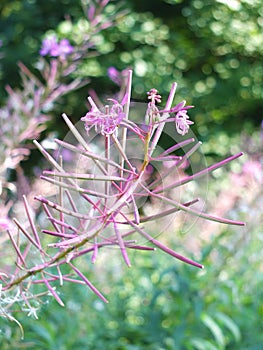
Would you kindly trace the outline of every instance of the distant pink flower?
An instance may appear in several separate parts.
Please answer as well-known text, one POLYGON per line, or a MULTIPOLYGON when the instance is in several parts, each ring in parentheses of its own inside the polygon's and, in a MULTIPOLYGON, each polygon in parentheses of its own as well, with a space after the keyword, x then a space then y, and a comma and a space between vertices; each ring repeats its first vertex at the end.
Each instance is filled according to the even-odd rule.
POLYGON ((259 160, 255 160, 251 159, 244 164, 243 169, 243 175, 250 177, 252 179, 256 180, 261 183, 262 183, 263 178, 262 171, 262 166, 259 160))
POLYGON ((4 217, 0 218, 0 231, 2 231, 11 230, 13 227, 11 220, 7 217, 4 217))
POLYGON ((42 43, 42 46, 40 51, 40 55, 44 56, 49 55, 53 57, 64 57, 72 53, 74 49, 72 47, 67 39, 63 39, 59 42, 57 42, 57 38, 53 35, 52 37, 44 39, 42 43))
POLYGON ((114 67, 112 66, 108 68, 107 72, 110 79, 119 86, 121 86, 125 83, 128 73, 129 70, 127 69, 121 70, 123 71, 119 71, 114 67))
POLYGON ((52 36, 52 37, 44 39, 42 43, 42 46, 40 51, 40 55, 44 56, 49 54, 52 55, 56 49, 57 45, 57 40, 55 36, 52 36))
POLYGON ((113 67, 109 67, 107 71, 109 78, 115 83, 120 86, 122 82, 122 79, 121 74, 116 68, 112 66, 113 67))
POLYGON ((71 46, 68 40, 69 39, 62 39, 58 44, 58 48, 59 54, 60 56, 67 55, 71 54, 72 53, 74 49, 73 50, 73 46, 71 46))

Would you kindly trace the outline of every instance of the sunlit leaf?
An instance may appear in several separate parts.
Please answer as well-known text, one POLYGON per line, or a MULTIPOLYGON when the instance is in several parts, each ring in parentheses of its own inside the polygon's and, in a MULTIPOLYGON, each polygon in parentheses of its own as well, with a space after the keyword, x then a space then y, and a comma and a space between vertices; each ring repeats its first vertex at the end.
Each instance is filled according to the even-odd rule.
POLYGON ((227 315, 220 312, 217 312, 216 315, 215 314, 217 320, 221 321, 224 326, 230 331, 237 343, 241 338, 241 334, 239 329, 236 323, 229 317, 227 315))
POLYGON ((193 339, 191 339, 190 344, 194 346, 194 349, 199 350, 218 350, 218 348, 209 341, 203 339, 197 338, 193 339))
POLYGON ((224 349, 225 347, 225 337, 224 337, 222 329, 219 326, 214 319, 207 314, 202 314, 201 319, 205 326, 210 330, 214 337, 216 341, 216 342, 220 348, 220 349, 224 349))

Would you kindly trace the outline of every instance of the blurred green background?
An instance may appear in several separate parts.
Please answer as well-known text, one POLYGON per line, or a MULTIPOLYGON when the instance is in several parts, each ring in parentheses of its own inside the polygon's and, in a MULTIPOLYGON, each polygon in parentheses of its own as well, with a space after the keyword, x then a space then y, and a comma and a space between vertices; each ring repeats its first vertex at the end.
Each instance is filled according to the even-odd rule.
MULTIPOLYGON (((0 349, 54 349, 165 350, 263 350, 263 320, 262 212, 262 136, 260 128, 263 104, 263 8, 261 0, 228 0, 206 1, 195 0, 139 1, 113 1, 109 13, 113 13, 118 6, 128 11, 114 26, 97 35, 96 49, 100 55, 82 61, 72 76, 91 77, 90 85, 64 97, 53 111, 54 120, 63 110, 77 120, 86 112, 85 101, 89 87, 104 95, 116 92, 118 87, 107 78, 107 69, 112 66, 120 70, 130 67, 134 70, 133 99, 145 101, 146 91, 155 86, 165 98, 173 81, 178 83, 177 101, 185 99, 196 107, 191 112, 196 135, 204 142, 203 151, 209 161, 240 150, 247 152, 244 159, 226 170, 215 173, 210 179, 207 203, 208 209, 222 209, 226 216, 246 221, 247 227, 239 229, 214 226, 209 229, 196 223, 187 234, 181 230, 168 233, 166 240, 181 251, 197 257, 205 266, 205 271, 198 271, 160 253, 133 253, 133 268, 127 269, 114 257, 110 263, 104 255, 90 273, 99 276, 95 282, 109 298, 110 303, 104 306, 85 286, 64 286, 61 292, 67 304, 64 309, 51 300, 44 304, 37 320, 19 314, 15 315, 25 328, 25 340, 21 340, 18 325, 0 319, 0 349)), ((17 64, 20 60, 33 71, 42 41, 47 32, 53 32, 77 45, 79 39, 76 35, 85 20, 80 2, 71 0, 1 0, 0 9, 0 68, 0 103, 4 105, 6 97, 4 86, 8 84, 15 88, 21 85, 17 64), (68 29, 69 17, 72 21, 72 28, 68 29)), ((54 121, 49 127, 54 128, 54 121)))
MULTIPOLYGON (((82 62, 75 75, 93 77, 90 86, 99 92, 103 84, 104 92, 116 90, 116 85, 110 82, 106 71, 111 65, 120 70, 130 67, 134 70, 133 97, 145 101, 145 92, 154 86, 166 97, 173 81, 178 83, 178 99, 185 98, 189 104, 195 105, 195 121, 198 126, 197 131, 204 141, 209 139, 212 133, 223 129, 228 134, 241 132, 245 130, 253 131, 252 126, 259 126, 262 118, 263 76, 262 58, 263 54, 263 9, 261 0, 202 1, 198 0, 134 1, 125 1, 113 1, 109 11, 109 16, 118 7, 127 10, 127 14, 118 20, 116 25, 97 35, 96 48, 100 55, 82 62)), ((66 37, 76 45, 80 44, 81 38, 77 33, 85 30, 83 23, 85 18, 79 1, 61 0, 36 1, 32 0, 2 0, 0 6, 1 12, 0 37, 4 56, 1 61, 1 100, 3 101, 5 85, 19 86, 17 62, 21 61, 32 69, 38 56, 42 39, 47 32, 55 32, 61 37, 66 37), (69 26, 69 18, 73 24, 69 26)), ((85 110, 85 104, 81 105, 79 96, 83 96, 83 102, 87 95, 87 87, 81 92, 67 97, 63 104, 78 118, 85 110), (69 100, 70 107, 65 104, 69 100)))

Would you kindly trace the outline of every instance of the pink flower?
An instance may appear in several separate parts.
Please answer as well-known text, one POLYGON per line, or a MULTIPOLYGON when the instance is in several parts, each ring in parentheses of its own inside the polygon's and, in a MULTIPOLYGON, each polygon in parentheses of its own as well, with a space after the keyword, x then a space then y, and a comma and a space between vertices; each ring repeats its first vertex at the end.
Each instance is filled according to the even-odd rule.
POLYGON ((195 123, 190 120, 189 121, 189 116, 187 114, 187 110, 191 108, 193 108, 193 106, 185 106, 186 102, 184 99, 183 101, 178 104, 170 109, 168 110, 160 110, 159 113, 175 113, 175 117, 174 118, 170 118, 166 121, 175 121, 176 127, 177 132, 183 136, 188 132, 190 127, 188 126, 193 124, 195 123))
POLYGON ((109 67, 107 73, 108 71, 108 75, 111 80, 118 85, 121 86, 122 81, 121 72, 119 72, 116 68, 112 66, 113 67, 109 67))
POLYGON ((11 220, 7 217, 4 217, 0 218, 0 231, 2 231, 11 230, 13 227, 11 220))
POLYGON ((108 68, 107 72, 110 79, 119 86, 122 86, 126 82, 128 74, 129 69, 125 69, 121 71, 119 71, 114 67, 112 66, 108 68))
POLYGON ((42 43, 42 46, 40 51, 40 55, 44 56, 49 55, 53 57, 60 57, 65 58, 65 57, 73 52, 73 47, 72 47, 67 39, 63 39, 59 42, 57 42, 57 38, 53 35, 52 37, 44 39, 42 43))
POLYGON ((187 115, 187 111, 185 110, 180 110, 180 111, 176 113, 175 119, 176 127, 177 132, 183 136, 189 131, 189 125, 194 124, 193 122, 189 120, 189 116, 187 115))
MULTIPOLYGON (((188 133, 189 129, 189 125, 194 124, 195 123, 190 120, 189 121, 189 116, 187 114, 187 110, 191 108, 193 108, 193 106, 185 106, 186 101, 182 101, 175 106, 170 109, 166 109, 160 110, 158 112, 163 114, 168 113, 173 113, 176 115, 172 118, 170 118, 165 121, 170 122, 175 121, 176 130, 179 134, 183 136, 188 133)), ((161 95, 157 95, 158 98, 161 95)), ((154 89, 150 90, 153 91, 154 89)))
POLYGON ((105 105, 105 112, 101 112, 96 106, 93 106, 90 112, 88 112, 85 116, 80 119, 85 122, 85 127, 88 132, 92 127, 95 127, 95 130, 103 135, 111 134, 115 132, 118 126, 124 118, 125 114, 123 111, 123 106, 116 101, 117 100, 109 99, 114 102, 111 108, 105 105))
POLYGON ((154 88, 153 88, 148 92, 147 93, 149 101, 150 99, 152 104, 158 103, 161 103, 161 95, 158 94, 158 90, 154 88))

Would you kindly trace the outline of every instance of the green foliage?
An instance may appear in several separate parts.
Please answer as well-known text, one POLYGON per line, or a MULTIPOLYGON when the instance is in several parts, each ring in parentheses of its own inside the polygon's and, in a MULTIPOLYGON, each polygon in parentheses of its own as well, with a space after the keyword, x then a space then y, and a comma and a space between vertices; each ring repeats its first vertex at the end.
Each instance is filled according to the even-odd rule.
POLYGON ((225 127, 229 133, 237 130, 237 124, 232 121, 239 121, 240 127, 244 127, 247 120, 253 123, 259 123, 262 117, 260 112, 262 107, 262 37, 261 33, 262 21, 262 8, 260 2, 238 2, 210 1, 205 3, 197 0, 183 4, 165 5, 157 11, 157 4, 151 2, 151 7, 147 8, 147 2, 137 6, 136 1, 133 10, 131 3, 127 2, 127 6, 131 6, 130 12, 115 27, 108 30, 98 42, 98 51, 107 54, 101 56, 90 65, 84 62, 80 73, 85 72, 94 76, 100 77, 105 74, 108 67, 114 65, 120 70, 129 66, 133 68, 135 73, 134 88, 136 98, 144 98, 145 92, 152 86, 158 86, 159 91, 167 94, 173 81, 178 81, 180 88, 179 93, 188 97, 188 102, 198 106, 196 118, 199 132, 205 137, 214 130, 225 127), (147 13, 142 10, 144 5, 147 13), (139 7, 139 12, 135 11, 139 7))
MULTIPOLYGON (((78 285, 65 285, 63 289, 57 286, 57 292, 67 295, 66 308, 61 308, 52 298, 48 299, 38 315, 40 319, 36 320, 15 314, 24 327, 25 339, 20 339, 21 333, 17 324, 1 320, 1 349, 15 350, 24 348, 46 350, 82 349, 137 350, 141 349, 158 350, 262 350, 262 309, 263 291, 261 287, 263 282, 262 265, 262 224, 261 220, 262 204, 262 188, 256 187, 253 178, 248 177, 248 187, 243 187, 241 198, 231 209, 229 214, 237 219, 237 213, 248 222, 248 226, 242 230, 220 225, 221 231, 217 232, 218 226, 213 226, 214 236, 210 235, 201 245, 201 250, 195 248, 198 259, 204 263, 205 269, 201 271, 175 261, 163 254, 156 252, 134 253, 130 255, 132 266, 127 273, 127 266, 119 262, 118 251, 112 252, 110 261, 107 252, 101 253, 97 262, 90 268, 87 260, 87 275, 91 274, 97 276, 95 283, 110 300, 109 304, 104 304, 90 291, 78 285)), ((177 249, 198 245, 198 237, 207 228, 200 223, 191 227, 191 231, 180 235, 180 231, 163 238, 169 240, 171 247, 176 240, 177 249)), ((208 199, 210 207, 219 200, 220 195, 227 193, 228 202, 232 194, 228 192, 229 184, 221 172, 220 186, 212 181, 210 191, 216 192, 216 196, 208 199)), ((248 153, 260 140, 258 133, 248 143, 248 153)), ((241 170, 233 168, 232 174, 241 174, 241 170)), ((220 201, 222 210, 226 203, 220 201)))
MULTIPOLYGON (((26 337, 25 341, 19 341, 19 333, 12 332, 9 325, 3 328, 2 349, 36 348, 41 349, 65 349, 89 347, 93 349, 141 349, 204 349, 240 349, 241 344, 254 345, 258 340, 255 334, 243 337, 244 332, 250 334, 252 326, 259 335, 261 324, 254 321, 260 318, 260 306, 252 307, 250 299, 248 306, 251 312, 249 323, 241 321, 248 315, 247 304, 247 291, 243 294, 247 284, 251 290, 251 296, 261 300, 263 294, 258 287, 262 281, 262 274, 258 274, 252 286, 254 271, 260 269, 260 251, 257 240, 255 246, 247 247, 246 232, 226 230, 203 246, 200 258, 206 265, 206 270, 200 273, 168 258, 161 254, 135 254, 131 257, 134 268, 127 273, 123 267, 118 265, 115 259, 108 260, 115 253, 100 255, 98 264, 90 268, 90 261, 85 261, 83 265, 87 269, 86 273, 97 276, 96 285, 102 285, 104 295, 109 294, 111 302, 106 306, 92 296, 85 288, 67 287, 62 292, 57 284, 57 293, 65 293, 70 298, 64 310, 50 302, 40 314, 40 320, 23 319, 20 314, 14 315, 24 324, 26 337), (246 269, 248 261, 252 268, 246 269)), ((177 229, 175 239, 173 230, 162 239, 171 240, 171 247, 175 240, 178 247, 187 247, 199 230, 200 225, 195 225, 191 231, 191 237, 181 236, 177 229)), ((216 183, 213 189, 224 190, 223 186, 219 189, 216 183)), ((158 232, 157 221, 155 230, 158 232)))
MULTIPOLYGON (((198 131, 203 139, 223 128, 229 133, 242 129, 247 128, 247 121, 258 125, 262 118, 262 39, 263 15, 261 1, 226 1, 222 0, 202 2, 198 0, 186 1, 124 1, 114 2, 107 6, 105 15, 110 19, 120 6, 128 12, 117 20, 117 25, 97 34, 94 47, 98 53, 97 57, 84 59, 78 70, 74 72, 75 76, 93 77, 92 87, 99 91, 102 85, 107 89, 116 90, 116 86, 105 78, 108 67, 113 66, 121 70, 130 66, 134 71, 134 98, 145 99, 145 92, 155 86, 164 94, 168 94, 172 81, 177 81, 180 88, 178 97, 188 96, 188 103, 198 106, 195 116, 195 121, 198 126, 198 131)), ((2 61, 3 69, 2 76, 4 82, 15 82, 15 63, 20 59, 26 64, 32 62, 38 54, 41 39, 45 33, 57 32, 59 37, 66 37, 76 46, 80 45, 82 37, 89 31, 89 23, 81 12, 81 5, 77 2, 47 0, 42 3, 25 0, 4 2, 2 12, 2 28, 5 56, 2 61)), ((82 115, 84 107, 79 105, 79 98, 69 96, 72 110, 82 115)))
POLYGON ((253 227, 249 227, 254 231, 240 233, 227 229, 203 247, 201 259, 205 264, 205 270, 200 272, 190 267, 174 261, 162 254, 155 253, 133 254, 132 259, 133 267, 126 273, 126 267, 120 266, 114 258, 109 262, 105 254, 94 267, 97 271, 97 284, 104 284, 104 289, 110 296, 110 303, 106 305, 81 286, 65 286, 62 292, 72 296, 64 310, 51 300, 39 314, 39 320, 23 319, 26 337, 24 341, 19 340, 19 330, 15 331, 15 324, 11 335, 10 324, 5 326, 7 335, 9 327, 10 341, 4 338, 1 343, 4 349, 36 348, 41 350, 84 349, 128 350, 132 349, 177 350, 260 350, 262 343, 262 303, 263 294, 262 290, 263 276, 260 270, 260 259, 261 251, 259 243, 260 236, 253 227), (115 275, 108 272, 115 266, 115 275))
POLYGON ((66 0, 56 1, 52 0, 42 1, 18 0, 1 0, 0 13, 0 38, 3 42, 4 57, 2 61, 1 84, 1 88, 7 84, 17 87, 19 81, 17 65, 20 61, 27 65, 32 65, 39 55, 39 51, 41 44, 43 34, 47 31, 57 26, 63 20, 65 15, 80 16, 82 12, 81 8, 78 3, 73 4, 72 2, 66 0))
MULTIPOLYGON (((15 315, 24 324, 25 340, 20 340, 21 333, 17 324, 1 319, 1 329, 0 338, 1 350, 29 349, 52 350, 74 349, 145 350, 262 350, 262 302, 263 298, 262 251, 262 224, 259 219, 262 214, 262 193, 252 201, 240 204, 241 214, 249 224, 247 230, 242 233, 227 228, 218 235, 203 244, 200 259, 205 265, 205 270, 201 272, 172 260, 164 255, 148 253, 133 255, 133 266, 128 273, 114 261, 103 260, 96 265, 98 279, 97 284, 109 295, 110 303, 105 306, 90 292, 81 286, 64 286, 63 293, 72 296, 64 309, 48 299, 37 320, 15 315), (115 263, 115 275, 110 272, 115 263)), ((92 88, 116 90, 115 86, 102 78, 111 65, 121 70, 130 65, 135 70, 134 84, 135 98, 145 98, 145 91, 154 86, 161 92, 168 93, 171 83, 176 80, 180 87, 178 98, 188 95, 188 103, 197 105, 194 116, 198 131, 204 139, 212 136, 212 140, 204 151, 208 154, 224 154, 227 147, 233 153, 233 143, 226 133, 248 130, 248 124, 258 124, 262 117, 262 30, 263 16, 261 0, 203 1, 198 0, 132 1, 125 0, 123 5, 129 10, 126 16, 118 21, 117 26, 97 35, 96 48, 101 56, 85 59, 73 76, 92 76, 92 88)), ((1 61, 2 70, 1 74, 2 84, 20 85, 16 71, 17 60, 31 65, 36 60, 41 41, 46 33, 57 32, 59 37, 66 37, 77 46, 81 41, 81 36, 88 28, 88 23, 83 16, 78 2, 48 0, 44 1, 14 0, 2 0, 0 29, 4 55, 1 61), (72 22, 65 18, 64 14, 72 16, 72 22)), ((79 101, 87 95, 86 88, 82 98, 71 94, 65 102, 78 118, 83 115, 79 101)), ((212 187, 215 194, 210 200, 216 202, 221 189, 212 187)), ((189 240, 200 233, 198 228, 187 235, 189 240)), ((115 10, 116 2, 108 10, 110 16, 115 10)), ((248 195, 245 187, 241 196, 248 195)))

